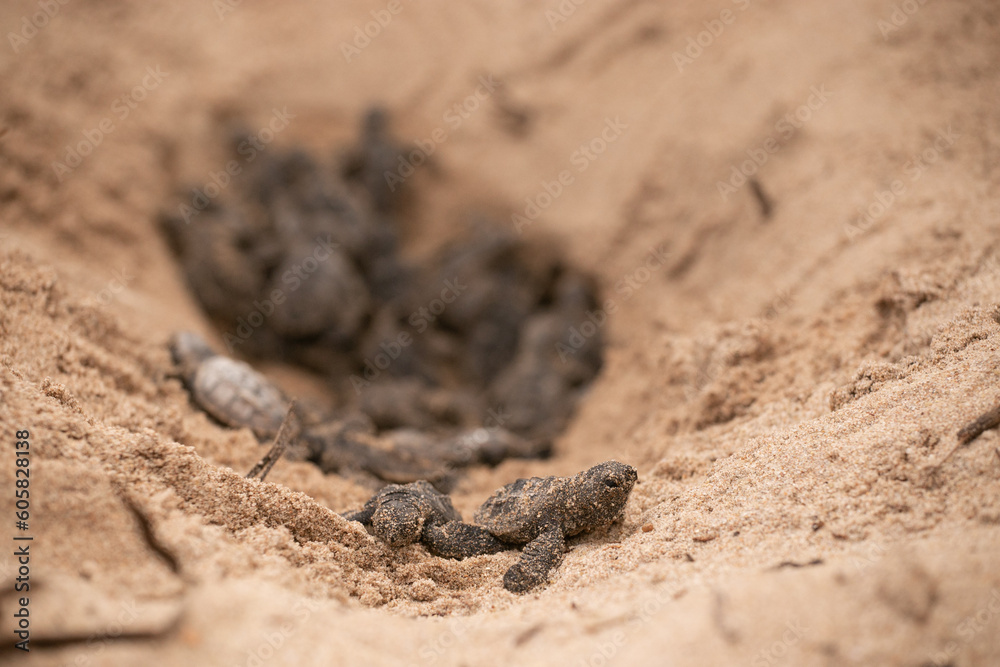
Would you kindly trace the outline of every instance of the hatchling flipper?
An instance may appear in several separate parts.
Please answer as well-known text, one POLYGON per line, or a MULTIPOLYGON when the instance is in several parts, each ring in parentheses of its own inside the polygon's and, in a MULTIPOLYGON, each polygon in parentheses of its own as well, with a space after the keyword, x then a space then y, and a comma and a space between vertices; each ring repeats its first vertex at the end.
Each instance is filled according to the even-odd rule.
POLYGON ((520 593, 531 589, 545 582, 550 572, 558 566, 562 560, 565 550, 565 540, 562 529, 559 525, 553 525, 547 529, 523 548, 521 556, 517 562, 507 570, 503 578, 504 587, 511 592, 520 593))
POLYGON ((371 525, 372 518, 377 507, 378 495, 371 497, 361 509, 351 512, 347 512, 342 515, 347 521, 356 521, 366 525, 371 525))
POLYGON ((424 529, 424 541, 430 552, 440 557, 456 559, 462 559, 478 555, 497 553, 512 548, 496 538, 482 527, 457 521, 453 521, 439 525, 435 525, 424 529))

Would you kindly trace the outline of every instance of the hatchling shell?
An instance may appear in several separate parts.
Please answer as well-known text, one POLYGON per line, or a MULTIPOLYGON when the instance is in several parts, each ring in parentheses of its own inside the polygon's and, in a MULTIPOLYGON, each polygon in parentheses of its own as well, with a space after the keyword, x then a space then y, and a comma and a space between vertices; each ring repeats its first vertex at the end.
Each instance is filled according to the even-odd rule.
POLYGON ((514 543, 523 543, 534 539, 547 527, 557 522, 565 538, 614 522, 623 512, 629 495, 637 479, 637 471, 631 466, 615 461, 606 461, 574 476, 519 479, 498 490, 479 507, 475 520, 497 538, 514 543))
POLYGON ((477 523, 497 537, 517 540, 528 539, 524 533, 530 532, 527 524, 532 524, 548 511, 546 505, 550 500, 550 494, 562 484, 562 478, 554 477, 533 477, 519 479, 501 488, 482 504, 475 517, 477 523))
POLYGON ((287 402, 278 388, 247 364, 219 355, 205 360, 197 368, 191 381, 191 392, 196 402, 209 414, 224 424, 235 427, 248 426, 260 438, 272 438, 279 430, 287 409, 287 402))

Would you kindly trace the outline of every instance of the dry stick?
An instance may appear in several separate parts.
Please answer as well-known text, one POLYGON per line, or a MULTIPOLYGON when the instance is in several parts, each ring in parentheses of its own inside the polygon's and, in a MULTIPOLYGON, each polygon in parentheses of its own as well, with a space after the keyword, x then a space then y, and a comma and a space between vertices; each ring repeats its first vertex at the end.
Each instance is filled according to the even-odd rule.
POLYGON ((770 218, 774 207, 771 198, 767 195, 759 181, 755 178, 750 178, 749 182, 751 189, 759 204, 762 214, 765 219, 770 218))
POLYGON ((250 471, 246 476, 247 479, 255 479, 259 474, 259 480, 263 481, 273 466, 282 455, 290 442, 298 435, 300 427, 295 410, 295 400, 291 402, 277 434, 273 445, 267 453, 250 471))
POLYGON ((942 459, 935 467, 939 467, 945 463, 958 449, 972 441, 978 437, 987 430, 1000 426, 1000 402, 995 407, 984 413, 962 428, 957 432, 957 443, 942 459))
POLYGON ((987 430, 997 427, 1000 423, 1000 403, 998 405, 981 415, 961 429, 958 433, 958 440, 960 444, 966 444, 970 442, 987 430))

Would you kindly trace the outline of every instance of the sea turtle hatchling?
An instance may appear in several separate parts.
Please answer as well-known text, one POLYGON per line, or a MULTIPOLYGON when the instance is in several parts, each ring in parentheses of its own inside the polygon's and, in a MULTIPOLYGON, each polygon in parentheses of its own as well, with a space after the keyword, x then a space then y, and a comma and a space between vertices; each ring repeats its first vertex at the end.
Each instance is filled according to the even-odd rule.
MULTIPOLYGON (((478 464, 495 465, 509 457, 534 458, 548 454, 547 447, 529 442, 502 428, 473 428, 439 436, 403 429, 376 434, 370 420, 362 414, 343 414, 339 416, 316 409, 304 410, 300 407, 297 411, 302 418, 288 439, 292 458, 313 460, 324 472, 364 471, 384 481, 402 484, 420 479, 446 485, 450 471, 478 464)), ((261 442, 274 439, 279 432, 291 403, 277 386, 246 363, 215 353, 203 338, 193 332, 179 332, 171 338, 170 347, 175 364, 196 405, 223 424, 235 428, 249 427, 261 442)))
POLYGON ((629 495, 637 480, 637 471, 631 465, 609 460, 573 476, 519 479, 495 492, 477 511, 475 521, 502 542, 515 545, 524 545, 520 559, 504 574, 504 587, 510 591, 520 593, 531 589, 546 581, 549 574, 562 561, 566 538, 613 523, 622 515, 629 495))
POLYGON ((174 362, 179 366, 182 377, 196 403, 206 412, 223 424, 234 427, 248 426, 260 440, 273 438, 278 432, 290 404, 278 388, 264 376, 245 363, 214 352, 204 339, 197 334, 185 331, 178 333, 172 338, 170 347, 174 362))
POLYGON ((386 487, 372 498, 363 509, 344 516, 371 526, 376 536, 395 547, 421 539, 435 555, 454 558, 493 553, 523 545, 521 557, 505 574, 502 582, 507 590, 517 593, 525 592, 543 583, 562 560, 566 538, 613 523, 622 515, 629 495, 637 480, 636 468, 616 461, 607 461, 571 477, 522 478, 499 489, 479 509, 475 518, 478 525, 464 524, 448 499, 425 482, 386 487))
POLYGON ((449 497, 441 493, 425 480, 402 485, 394 484, 384 487, 371 498, 362 509, 344 514, 346 519, 360 522, 370 529, 380 540, 393 547, 401 547, 419 540, 425 544, 432 553, 439 556, 458 559, 480 554, 495 553, 509 548, 479 526, 462 523, 461 515, 453 506, 449 497))

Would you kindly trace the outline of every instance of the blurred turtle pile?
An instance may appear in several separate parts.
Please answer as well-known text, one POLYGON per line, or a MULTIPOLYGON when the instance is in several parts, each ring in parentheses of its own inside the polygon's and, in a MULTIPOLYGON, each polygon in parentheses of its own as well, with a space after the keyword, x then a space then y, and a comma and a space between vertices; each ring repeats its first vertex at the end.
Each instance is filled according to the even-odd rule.
MULTIPOLYGON (((511 228, 480 219, 472 220, 463 236, 443 246, 425 267, 408 262, 401 251, 399 228, 406 223, 406 190, 395 173, 404 150, 388 136, 385 112, 374 110, 364 118, 360 141, 332 165, 323 165, 303 150, 270 147, 257 155, 219 196, 202 201, 195 215, 163 215, 161 224, 197 299, 219 329, 231 354, 249 359, 281 359, 304 366, 327 377, 336 402, 313 421, 354 425, 345 431, 407 444, 409 451, 433 451, 477 432, 477 439, 519 444, 495 448, 494 455, 464 457, 470 462, 496 463, 506 456, 545 456, 602 363, 601 332, 585 337, 578 329, 598 303, 592 280, 543 247, 524 244, 511 228)), ((328 470, 341 470, 336 453, 315 448, 307 455, 328 470)), ((442 469, 456 466, 454 453, 435 462, 422 458, 420 478, 439 463, 442 469)), ((361 466, 382 479, 377 466, 361 466)))

